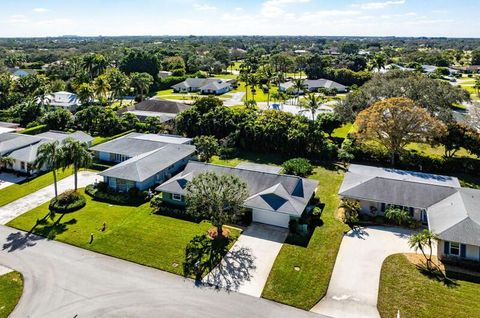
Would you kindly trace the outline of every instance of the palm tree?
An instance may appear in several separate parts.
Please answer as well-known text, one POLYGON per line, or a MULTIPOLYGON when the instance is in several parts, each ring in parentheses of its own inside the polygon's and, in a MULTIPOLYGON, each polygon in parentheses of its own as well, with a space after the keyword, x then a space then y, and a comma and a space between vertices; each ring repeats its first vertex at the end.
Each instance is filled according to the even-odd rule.
POLYGON ((373 59, 372 64, 373 68, 375 69, 375 68, 379 71, 385 68, 386 59, 384 55, 382 54, 376 54, 373 59))
POLYGON ((293 79, 293 85, 292 87, 295 93, 296 99, 298 105, 299 96, 302 91, 303 93, 306 88, 307 90, 307 87, 303 79, 300 79, 296 78, 298 79, 293 79))
POLYGON ((6 156, 4 157, 0 157, 0 169, 4 168, 3 167, 7 168, 12 166, 15 162, 15 159, 11 158, 13 157, 6 156))
MULTIPOLYGON (((107 71, 107 76, 110 87, 112 92, 111 97, 112 101, 116 97, 124 95, 127 91, 129 87, 129 80, 127 76, 123 73, 117 69, 110 69, 108 73, 107 71)), ((120 102, 120 108, 122 105, 123 99, 121 99, 120 102)))
POLYGON ((302 101, 301 106, 303 108, 311 112, 312 116, 312 120, 315 121, 316 116, 315 118, 316 113, 321 106, 326 102, 326 100, 322 95, 318 95, 314 93, 311 93, 306 96, 305 100, 302 101))
POLYGON ((94 91, 90 84, 86 83, 82 83, 77 89, 77 95, 82 104, 87 104, 91 102, 94 96, 94 91))
POLYGON ((426 260, 428 270, 431 270, 432 261, 433 243, 434 241, 438 240, 438 236, 433 232, 427 229, 426 229, 421 232, 417 234, 410 237, 409 242, 410 247, 416 251, 420 250, 426 260), (425 248, 429 247, 429 255, 426 255, 425 248))
POLYGON ((245 100, 248 101, 248 86, 250 82, 250 78, 251 76, 250 72, 248 68, 244 67, 244 64, 242 64, 240 69, 239 76, 239 80, 244 82, 245 84, 245 100))
POLYGON ((62 149, 59 145, 59 141, 52 141, 54 142, 45 143, 39 146, 37 153, 37 158, 34 164, 35 169, 39 170, 45 167, 46 168, 52 171, 54 180, 55 198, 58 196, 57 181, 57 176, 56 172, 61 166, 62 161, 63 157, 62 153, 62 149))
POLYGON ((88 149, 88 145, 72 138, 66 138, 63 142, 63 153, 62 168, 65 170, 68 166, 72 165, 74 170, 74 188, 76 192, 78 183, 78 170, 81 168, 85 168, 91 165, 92 161, 92 156, 88 149))
POLYGON ((477 77, 476 79, 473 87, 475 88, 477 92, 477 96, 479 96, 480 98, 480 77, 477 77))
POLYGON ((97 96, 97 98, 102 99, 107 97, 108 92, 111 88, 108 79, 105 75, 101 75, 94 79, 94 87, 95 93, 97 96))
POLYGON ((140 100, 142 101, 145 93, 147 93, 150 89, 151 85, 152 85, 154 80, 152 76, 150 74, 146 73, 132 73, 131 76, 131 85, 134 89, 136 93, 140 96, 140 100))

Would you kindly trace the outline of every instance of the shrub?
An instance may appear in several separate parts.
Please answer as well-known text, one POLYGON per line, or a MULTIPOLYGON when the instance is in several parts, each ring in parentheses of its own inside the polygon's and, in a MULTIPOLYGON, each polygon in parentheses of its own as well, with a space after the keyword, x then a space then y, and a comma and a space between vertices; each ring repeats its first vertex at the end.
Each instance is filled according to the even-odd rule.
POLYGON ((298 231, 298 221, 295 219, 291 219, 289 222, 289 232, 293 234, 296 234, 298 231))
POLYGON ((411 220, 411 216, 409 214, 405 209, 397 207, 391 207, 386 210, 385 215, 385 216, 388 220, 393 222, 398 225, 406 225, 410 224, 411 220))
POLYGON ((219 150, 219 157, 222 159, 231 159, 235 158, 238 154, 237 149, 233 147, 221 147, 219 150))
POLYGON ((177 206, 173 206, 168 204, 163 201, 161 195, 156 195, 158 196, 153 197, 150 202, 150 206, 154 209, 156 214, 167 216, 188 221, 198 222, 202 219, 187 212, 186 208, 179 207, 177 206))
POLYGON ((313 171, 313 167, 308 159, 302 158, 296 158, 285 161, 283 164, 283 173, 288 174, 296 175, 297 176, 304 177, 310 175, 313 171))
POLYGON ((149 195, 147 191, 140 191, 137 189, 132 191, 132 193, 129 190, 129 193, 121 193, 117 192, 110 188, 105 184, 106 183, 101 182, 96 185, 98 186, 89 185, 85 188, 85 192, 93 198, 98 201, 115 204, 126 205, 136 205, 146 203, 149 199, 149 195), (135 196, 130 195, 132 194, 136 194, 135 196))
POLYGON ((50 201, 49 209, 54 212, 59 213, 68 213, 76 211, 82 208, 86 205, 86 201, 84 196, 73 190, 68 190, 50 201))
POLYGON ((449 256, 442 256, 441 260, 443 264, 452 266, 459 267, 469 270, 480 272, 480 262, 478 261, 473 260, 463 259, 457 257, 449 256))

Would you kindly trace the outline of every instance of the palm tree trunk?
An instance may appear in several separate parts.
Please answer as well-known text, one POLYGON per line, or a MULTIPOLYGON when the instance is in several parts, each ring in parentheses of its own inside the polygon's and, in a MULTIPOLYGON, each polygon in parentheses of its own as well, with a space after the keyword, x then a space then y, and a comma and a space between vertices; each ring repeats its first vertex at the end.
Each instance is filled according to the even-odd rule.
POLYGON ((217 238, 222 238, 223 236, 223 229, 222 225, 218 225, 220 226, 217 226, 217 238))
POLYGON ((270 106, 270 88, 267 93, 267 108, 271 107, 270 106))
POLYGON ((77 190, 78 180, 76 179, 78 179, 77 175, 78 169, 75 165, 74 167, 74 188, 76 192, 77 190))
POLYGON ((57 181, 56 171, 54 167, 53 171, 54 187, 55 194, 55 198, 57 198, 58 194, 57 181))

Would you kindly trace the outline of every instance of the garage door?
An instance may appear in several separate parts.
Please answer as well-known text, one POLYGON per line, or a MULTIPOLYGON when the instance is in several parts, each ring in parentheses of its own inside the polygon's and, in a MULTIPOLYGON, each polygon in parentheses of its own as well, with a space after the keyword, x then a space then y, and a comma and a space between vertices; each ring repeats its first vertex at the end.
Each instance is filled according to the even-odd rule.
POLYGON ((289 221, 290 219, 289 215, 281 213, 254 209, 252 211, 253 222, 256 222, 288 228, 289 221))

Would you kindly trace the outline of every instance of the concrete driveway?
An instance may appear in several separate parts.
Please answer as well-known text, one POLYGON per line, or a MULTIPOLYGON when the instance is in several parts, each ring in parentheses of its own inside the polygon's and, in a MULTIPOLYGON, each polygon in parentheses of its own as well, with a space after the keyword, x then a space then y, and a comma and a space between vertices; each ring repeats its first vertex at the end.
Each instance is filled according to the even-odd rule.
POLYGON ((3 172, 1 172, 0 175, 0 189, 10 186, 10 185, 18 183, 26 179, 25 177, 18 176, 15 174, 3 172))
POLYGON ((391 254, 412 252, 408 244, 408 238, 414 233, 410 230, 392 227, 370 227, 366 228, 359 228, 346 234, 342 241, 326 296, 311 311, 337 318, 379 318, 377 304, 381 267, 385 258, 391 254))
MULTIPOLYGON (((52 184, 26 196, 1 207, 0 208, 0 224, 6 224, 20 215, 27 212, 40 205, 54 198, 54 185, 52 184)), ((89 171, 80 171, 78 174, 78 187, 81 188, 93 183, 99 178, 97 173, 89 171)), ((74 188, 74 177, 73 175, 59 181, 57 185, 59 194, 67 190, 74 188)))
POLYGON ((227 106, 232 106, 244 104, 242 100, 245 94, 245 92, 235 92, 237 93, 232 93, 230 98, 224 100, 224 105, 227 106))
POLYGON ((224 291, 196 285, 192 280, 136 264, 78 248, 59 242, 46 240, 5 226, 0 226, 0 259, 1 263, 22 273, 25 281, 23 294, 18 305, 9 318, 32 317, 38 318, 97 317, 216 317, 220 316, 245 318, 256 317, 286 317, 297 318, 318 317, 317 315, 273 302, 237 293, 228 293, 224 291))
POLYGON ((212 285, 223 288, 230 291, 235 291, 255 297, 260 297, 274 262, 288 233, 288 229, 258 223, 254 223, 246 229, 223 259, 220 264, 205 277, 203 282, 212 285))

